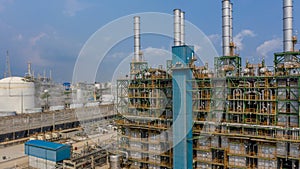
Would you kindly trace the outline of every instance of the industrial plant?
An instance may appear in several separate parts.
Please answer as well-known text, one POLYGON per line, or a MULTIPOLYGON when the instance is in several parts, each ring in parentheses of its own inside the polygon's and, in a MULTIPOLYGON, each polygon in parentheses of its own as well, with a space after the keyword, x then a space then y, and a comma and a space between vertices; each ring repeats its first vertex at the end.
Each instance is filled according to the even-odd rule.
MULTIPOLYGON (((134 48, 134 55, 130 64, 129 76, 117 79, 115 88, 109 83, 103 84, 97 83, 93 84, 83 83, 72 84, 68 82, 61 84, 54 83, 51 77, 41 76, 35 77, 29 62, 28 71, 24 77, 12 77, 8 66, 5 78, 0 80, 0 152, 8 153, 10 147, 21 145, 25 155, 21 157, 10 157, 14 160, 24 159, 26 163, 2 168, 81 169, 122 169, 236 169, 300 169, 300 68, 300 50, 296 49, 297 37, 293 35, 293 0, 283 0, 283 51, 274 54, 274 65, 266 65, 265 60, 255 63, 244 61, 236 51, 237 46, 233 39, 233 5, 230 0, 222 0, 222 55, 214 59, 214 68, 205 63, 201 66, 195 65, 200 56, 196 56, 194 44, 187 44, 185 40, 185 12, 178 9, 173 10, 174 28, 174 43, 172 47, 172 60, 166 60, 165 70, 162 66, 154 68, 145 60, 142 52, 140 26, 143 22, 143 17, 133 16, 134 48), (116 95, 112 96, 111 88, 116 90, 116 95)), ((11 154, 1 155, 0 168, 11 154)))
POLYGON ((264 60, 260 63, 251 63, 247 60, 244 68, 240 56, 236 54, 232 31, 232 3, 228 0, 222 0, 222 21, 223 55, 215 59, 213 71, 206 65, 200 67, 195 65, 196 58, 192 44, 185 44, 185 29, 184 12, 178 9, 174 9, 174 45, 172 49, 172 60, 167 61, 166 70, 155 68, 150 68, 144 60, 140 47, 140 17, 134 17, 134 57, 130 66, 130 78, 119 79, 117 83, 117 107, 119 118, 117 122, 120 129, 119 136, 119 149, 129 153, 127 165, 131 168, 165 169, 170 168, 178 169, 205 168, 223 169, 250 168, 267 169, 300 168, 299 161, 300 157, 299 126, 299 72, 300 64, 299 59, 300 51, 294 48, 298 40, 293 34, 293 0, 283 0, 283 41, 284 47, 283 52, 274 54, 274 65, 266 65, 264 60))
MULTIPOLYGON (((105 165, 108 154, 107 151, 115 140, 116 130, 113 120, 116 114, 114 110, 114 100, 111 94, 111 83, 80 83, 72 84, 68 82, 62 83, 57 83, 52 80, 51 71, 47 77, 46 72, 42 75, 35 76, 30 62, 28 65, 28 70, 24 77, 12 76, 8 67, 4 78, 0 80, 0 164, 0 168, 36 168, 40 169, 65 168, 74 169, 101 166, 105 165)), ((8 54, 6 59, 9 60, 8 54)))

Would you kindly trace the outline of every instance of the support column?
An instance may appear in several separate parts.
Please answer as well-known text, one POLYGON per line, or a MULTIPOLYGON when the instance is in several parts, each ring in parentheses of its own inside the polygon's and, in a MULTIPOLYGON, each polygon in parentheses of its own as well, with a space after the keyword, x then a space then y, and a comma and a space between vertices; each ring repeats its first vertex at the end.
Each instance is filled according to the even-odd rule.
POLYGON ((193 150, 192 129, 193 125, 192 104, 192 72, 188 65, 193 55, 193 47, 185 46, 174 46, 172 49, 173 56, 172 60, 174 66, 172 70, 173 100, 173 165, 174 169, 193 169, 193 150))

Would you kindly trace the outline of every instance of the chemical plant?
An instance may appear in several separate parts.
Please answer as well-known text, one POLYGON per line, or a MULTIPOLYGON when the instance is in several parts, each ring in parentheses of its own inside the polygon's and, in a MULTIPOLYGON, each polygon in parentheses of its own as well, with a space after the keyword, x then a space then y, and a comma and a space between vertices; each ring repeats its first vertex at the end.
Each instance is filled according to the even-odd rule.
MULTIPOLYGON (((114 110, 113 98, 111 94, 111 83, 81 83, 73 84, 66 82, 61 84, 53 82, 51 75, 47 77, 45 71, 43 76, 39 75, 35 76, 29 62, 27 71, 24 77, 11 76, 10 70, 6 71, 5 78, 0 80, 0 164, 0 168, 37 168, 41 169, 56 168, 84 168, 96 166, 102 166, 106 164, 107 152, 116 138, 116 128, 113 124, 113 119, 116 114, 114 110)), ((8 60, 7 65, 10 65, 8 60)))
POLYGON ((196 60, 202 57, 195 55, 193 44, 185 44, 185 13, 179 9, 174 9, 174 44, 172 48, 172 60, 168 60, 165 67, 152 68, 145 60, 141 48, 140 25, 143 19, 138 16, 133 17, 134 47, 134 55, 130 65, 130 76, 116 80, 116 101, 109 95, 110 85, 78 83, 55 84, 50 77, 42 76, 35 77, 28 63, 28 73, 23 77, 12 77, 8 66, 6 77, 0 81, 0 104, 1 117, 0 122, 0 149, 1 153, 0 168, 17 168, 10 166, 1 166, 6 159, 15 155, 9 154, 16 145, 21 144, 25 156, 13 158, 25 162, 18 164, 18 168, 38 168, 83 169, 87 168, 116 169, 126 168, 135 169, 255 169, 300 169, 300 117, 299 113, 300 91, 300 50, 296 49, 297 37, 293 35, 293 0, 283 0, 283 52, 274 54, 274 65, 267 65, 263 59, 260 63, 251 63, 246 60, 243 68, 241 58, 236 52, 236 45, 233 39, 233 4, 228 0, 222 0, 222 56, 214 58, 214 67, 205 66, 196 66, 196 60))
POLYGON ((300 52, 294 48, 298 39, 293 35, 293 7, 292 0, 283 0, 283 38, 284 47, 283 52, 274 54, 274 69, 270 69, 264 61, 256 64, 247 62, 243 68, 241 57, 235 53, 235 44, 232 37, 232 3, 228 0, 222 0, 223 55, 215 58, 214 71, 210 71, 207 65, 201 67, 195 66, 194 50, 192 44, 185 44, 184 21, 184 13, 178 9, 174 10, 174 45, 172 49, 172 61, 167 61, 166 70, 150 68, 143 59, 140 47, 140 17, 134 17, 134 56, 130 68, 130 79, 119 79, 117 85, 117 105, 120 118, 117 123, 120 128, 119 139, 119 149, 128 152, 129 156, 126 165, 135 168, 165 169, 170 168, 178 169, 205 168, 223 169, 232 168, 256 168, 263 169, 288 168, 292 169, 299 168, 300 153, 299 126, 299 72, 300 64, 299 60, 300 52))

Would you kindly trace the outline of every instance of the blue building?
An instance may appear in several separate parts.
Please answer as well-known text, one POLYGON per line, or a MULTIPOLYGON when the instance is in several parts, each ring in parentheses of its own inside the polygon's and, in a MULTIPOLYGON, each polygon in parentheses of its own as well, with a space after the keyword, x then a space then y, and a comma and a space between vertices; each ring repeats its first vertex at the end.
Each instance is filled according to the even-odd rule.
POLYGON ((25 143, 25 154, 29 156, 29 166, 36 168, 55 168, 56 163, 70 158, 71 154, 71 146, 57 143, 44 141, 40 140, 31 140, 25 143))

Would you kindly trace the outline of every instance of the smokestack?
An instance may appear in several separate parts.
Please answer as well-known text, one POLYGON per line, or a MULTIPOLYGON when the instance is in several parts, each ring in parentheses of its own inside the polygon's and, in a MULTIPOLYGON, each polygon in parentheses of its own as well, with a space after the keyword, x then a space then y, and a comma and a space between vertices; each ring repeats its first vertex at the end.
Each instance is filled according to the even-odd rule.
POLYGON ((140 17, 138 16, 134 16, 134 61, 137 62, 141 61, 140 56, 140 17))
POLYGON ((222 3, 222 31, 223 45, 222 43, 223 49, 223 56, 229 56, 230 54, 230 1, 228 0, 223 0, 222 3))
POLYGON ((233 42, 233 5, 234 4, 230 3, 230 15, 229 13, 230 17, 230 32, 229 34, 230 38, 230 42, 233 42))
POLYGON ((185 13, 185 12, 182 11, 180 14, 180 39, 181 45, 185 45, 185 15, 184 17, 185 13))
POLYGON ((293 0, 283 0, 283 44, 284 52, 292 51, 293 47, 292 37, 293 31, 293 0))
POLYGON ((181 44, 181 21, 180 17, 181 13, 180 9, 174 9, 173 13, 174 11, 174 46, 180 46, 181 44))
POLYGON ((33 75, 31 73, 31 64, 32 63, 28 62, 28 68, 27 66, 28 70, 27 74, 28 72, 28 76, 29 76, 33 75))

